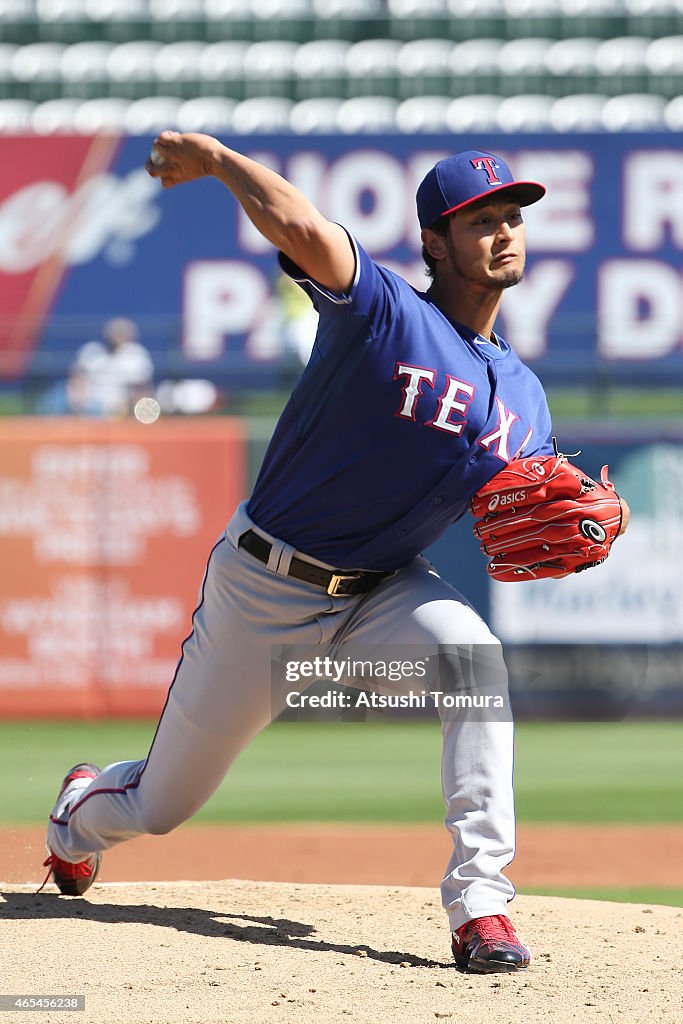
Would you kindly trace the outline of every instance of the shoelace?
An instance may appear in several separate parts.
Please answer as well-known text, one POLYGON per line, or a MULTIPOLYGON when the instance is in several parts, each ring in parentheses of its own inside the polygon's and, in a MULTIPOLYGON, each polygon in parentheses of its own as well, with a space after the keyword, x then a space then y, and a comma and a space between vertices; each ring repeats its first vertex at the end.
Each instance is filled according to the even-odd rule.
POLYGON ((484 941, 494 943, 499 940, 519 942, 518 938, 508 918, 503 915, 486 917, 467 922, 458 932, 458 937, 462 939, 467 929, 473 925, 476 932, 484 941))
POLYGON ((76 879, 84 877, 91 877, 93 870, 93 866, 86 861, 74 864, 62 860, 52 853, 51 853, 43 863, 43 867, 48 867, 48 872, 40 887, 36 892, 35 895, 39 894, 43 890, 49 879, 55 865, 58 863, 66 866, 64 873, 70 877, 76 879))

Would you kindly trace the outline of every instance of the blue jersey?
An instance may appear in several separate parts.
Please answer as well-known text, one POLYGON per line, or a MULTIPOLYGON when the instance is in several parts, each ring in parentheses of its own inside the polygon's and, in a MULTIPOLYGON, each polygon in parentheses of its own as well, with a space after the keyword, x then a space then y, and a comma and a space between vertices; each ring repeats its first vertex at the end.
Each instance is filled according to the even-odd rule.
POLYGON ((247 510, 257 525, 306 553, 336 567, 384 570, 399 569, 435 540, 464 513, 473 494, 523 449, 525 454, 553 454, 550 415, 541 383, 502 337, 490 343, 465 326, 450 322, 437 306, 398 275, 377 265, 356 243, 356 275, 348 296, 330 294, 281 254, 282 268, 307 291, 319 314, 319 326, 311 358, 276 427, 247 510))

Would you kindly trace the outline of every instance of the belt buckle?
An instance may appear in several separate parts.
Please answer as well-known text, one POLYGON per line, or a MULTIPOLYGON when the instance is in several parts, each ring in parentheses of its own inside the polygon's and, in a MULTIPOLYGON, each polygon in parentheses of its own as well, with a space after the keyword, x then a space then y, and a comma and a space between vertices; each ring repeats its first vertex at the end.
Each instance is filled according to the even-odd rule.
POLYGON ((331 596, 337 596, 339 586, 344 582, 348 580, 355 580, 361 577, 357 574, 332 574, 330 581, 327 588, 327 594, 331 596))

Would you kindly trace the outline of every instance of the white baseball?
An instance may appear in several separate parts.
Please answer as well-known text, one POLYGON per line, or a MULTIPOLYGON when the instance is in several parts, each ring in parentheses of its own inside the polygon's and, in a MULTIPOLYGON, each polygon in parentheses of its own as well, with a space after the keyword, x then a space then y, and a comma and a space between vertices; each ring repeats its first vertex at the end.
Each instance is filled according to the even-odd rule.
POLYGON ((160 406, 156 399, 149 397, 143 397, 136 402, 134 409, 134 414, 136 419, 143 424, 149 424, 155 422, 158 418, 161 411, 160 406))
POLYGON ((152 147, 150 155, 150 160, 153 165, 158 166, 162 165, 165 159, 162 153, 155 147, 152 147))

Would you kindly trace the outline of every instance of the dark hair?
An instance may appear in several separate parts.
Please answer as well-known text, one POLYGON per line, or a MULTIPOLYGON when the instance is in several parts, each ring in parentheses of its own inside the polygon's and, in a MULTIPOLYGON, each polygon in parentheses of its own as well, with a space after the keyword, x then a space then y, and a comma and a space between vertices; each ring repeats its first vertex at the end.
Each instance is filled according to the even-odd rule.
MULTIPOLYGON (((436 266, 439 261, 433 257, 423 244, 422 249, 422 257, 426 265, 425 275, 433 280, 436 274, 436 266)), ((446 237, 451 217, 456 215, 452 214, 441 217, 431 226, 431 230, 441 237, 446 237)))

